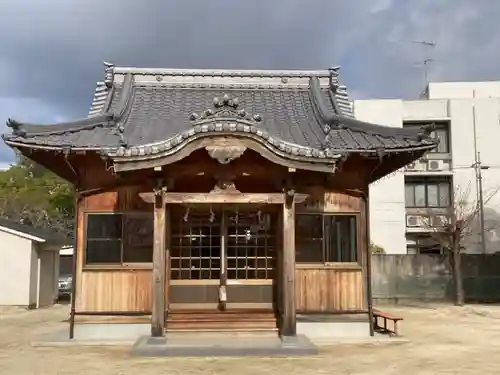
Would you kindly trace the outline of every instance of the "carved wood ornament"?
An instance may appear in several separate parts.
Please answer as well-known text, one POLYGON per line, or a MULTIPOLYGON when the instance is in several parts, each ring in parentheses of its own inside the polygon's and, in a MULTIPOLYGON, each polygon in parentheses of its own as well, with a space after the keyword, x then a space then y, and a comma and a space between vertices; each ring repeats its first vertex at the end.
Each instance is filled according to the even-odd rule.
POLYGON ((205 147, 210 157, 216 160, 221 164, 228 164, 232 161, 238 158, 246 151, 247 147, 240 142, 226 138, 220 139, 215 139, 211 145, 205 147))
POLYGON ((210 193, 229 193, 231 194, 240 193, 240 192, 236 187, 233 181, 217 181, 210 193))
POLYGON ((234 180, 235 176, 229 175, 224 174, 224 175, 215 176, 217 179, 217 181, 210 193, 227 193, 232 194, 239 193, 241 192, 237 189, 235 184, 233 180, 234 180))

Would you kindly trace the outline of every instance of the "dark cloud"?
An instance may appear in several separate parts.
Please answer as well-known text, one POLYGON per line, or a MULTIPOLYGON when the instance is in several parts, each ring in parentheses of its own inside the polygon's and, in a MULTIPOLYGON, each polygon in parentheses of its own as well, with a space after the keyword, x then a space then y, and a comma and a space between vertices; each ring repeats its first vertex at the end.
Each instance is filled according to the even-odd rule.
MULTIPOLYGON (((452 79, 496 79, 500 42, 496 34, 495 9, 500 10, 500 3, 492 0, 413 0, 404 2, 392 0, 356 0, 348 2, 325 0, 257 0, 247 1, 213 0, 209 1, 193 0, 174 1, 160 0, 47 0, 43 1, 18 0, 0 2, 0 13, 3 17, 0 27, 0 98, 36 98, 53 111, 54 117, 77 117, 86 115, 96 82, 103 77, 102 61, 110 61, 120 66, 194 68, 322 69, 341 64, 343 80, 358 97, 415 97, 423 89, 422 72, 414 65, 424 58, 420 48, 410 40, 433 39, 439 43, 433 52, 435 59, 432 78, 441 80, 452 79)), ((0 108, 0 121, 11 114, 0 108)))
POLYGON ((259 1, 243 2, 221 1, 122 1, 114 0, 56 1, 45 2, 38 7, 22 6, 23 0, 7 8, 11 21, 0 25, 0 34, 11 36, 0 41, 0 58, 10 71, 13 78, 0 88, 2 95, 42 97, 63 107, 70 113, 83 113, 82 109, 88 104, 95 81, 101 78, 103 59, 124 66, 203 68, 325 68, 336 63, 335 52, 335 31, 340 26, 332 23, 332 16, 343 8, 326 1, 297 1, 259 1))

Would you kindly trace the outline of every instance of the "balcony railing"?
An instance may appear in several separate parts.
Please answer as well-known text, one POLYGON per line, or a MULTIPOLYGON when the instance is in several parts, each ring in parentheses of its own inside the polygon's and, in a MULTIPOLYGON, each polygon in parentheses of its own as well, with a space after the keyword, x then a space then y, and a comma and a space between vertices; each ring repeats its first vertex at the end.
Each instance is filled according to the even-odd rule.
POLYGON ((406 208, 406 232, 428 232, 444 230, 451 220, 450 208, 426 209, 420 209, 406 208))
POLYGON ((434 174, 443 173, 451 173, 451 159, 445 158, 443 153, 443 157, 436 158, 436 155, 432 155, 432 157, 427 156, 427 155, 405 166, 405 174, 411 174, 430 173, 434 174))

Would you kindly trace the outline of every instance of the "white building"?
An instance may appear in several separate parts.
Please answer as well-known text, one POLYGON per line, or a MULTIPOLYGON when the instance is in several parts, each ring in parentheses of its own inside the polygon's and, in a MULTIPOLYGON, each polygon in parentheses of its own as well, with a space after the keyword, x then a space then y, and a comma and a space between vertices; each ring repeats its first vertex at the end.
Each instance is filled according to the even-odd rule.
POLYGON ((0 306, 19 306, 33 308, 48 306, 54 303, 58 295, 59 255, 59 249, 52 237, 52 233, 5 219, 0 218, 0 306))
MULTIPOLYGON (((436 125, 435 136, 441 140, 438 149, 400 171, 373 184, 370 189, 371 237, 373 243, 382 247, 389 254, 439 251, 439 246, 435 246, 435 230, 430 226, 439 226, 449 212, 451 204, 466 196, 469 204, 476 204, 478 193, 475 165, 478 152, 483 167, 482 175, 486 237, 486 252, 491 253, 500 251, 500 233, 495 230, 500 224, 500 193, 495 193, 500 184, 500 82, 452 82, 448 83, 430 83, 421 100, 358 100, 353 103, 356 119, 397 127, 415 126, 431 123, 436 125)), ((476 253, 482 252, 479 230, 474 230, 475 236, 469 236, 466 247, 467 252, 476 253)))

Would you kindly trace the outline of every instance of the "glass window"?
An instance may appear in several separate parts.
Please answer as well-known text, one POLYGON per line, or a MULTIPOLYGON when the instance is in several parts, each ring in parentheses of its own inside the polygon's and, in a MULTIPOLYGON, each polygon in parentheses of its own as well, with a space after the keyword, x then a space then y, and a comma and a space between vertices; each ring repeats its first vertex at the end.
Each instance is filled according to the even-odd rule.
POLYGON ((442 153, 449 153, 448 132, 446 129, 437 129, 431 134, 435 139, 439 140, 439 144, 437 148, 433 151, 435 152, 442 153))
POLYGON ((87 220, 87 238, 92 239, 117 239, 121 238, 122 230, 122 218, 120 214, 93 214, 88 216, 89 220, 87 220))
MULTIPOLYGON (((449 132, 450 126, 448 121, 439 121, 437 122, 431 122, 435 125, 435 130, 430 133, 430 137, 438 140, 439 142, 438 146, 429 153, 450 153, 450 147, 449 132)), ((407 122, 403 124, 403 127, 408 128, 420 128, 423 126, 430 125, 430 122, 415 122, 407 122)))
POLYGON ((87 264, 98 263, 121 263, 121 241, 122 229, 121 224, 122 216, 115 214, 95 214, 87 216, 87 232, 86 261, 87 264))
POLYGON ((405 184, 405 201, 406 207, 449 207, 451 203, 450 192, 450 184, 447 182, 437 182, 434 180, 430 182, 410 182, 405 184))
POLYGON ((325 215, 326 239, 328 240, 327 247, 327 253, 325 259, 326 262, 354 262, 357 260, 356 241, 356 219, 354 216, 342 215, 325 215))
POLYGON ((440 206, 439 202, 438 185, 436 184, 430 184, 428 185, 427 186, 427 206, 430 207, 438 207, 440 206))
POLYGON ((407 254, 409 254, 413 255, 418 253, 418 249, 416 245, 407 245, 407 254))
POLYGON ((87 239, 86 256, 86 264, 121 264, 121 242, 119 239, 109 240, 105 240, 87 239))
POLYGON ((152 262, 153 245, 153 215, 145 213, 143 214, 88 214, 86 222, 86 241, 85 264, 115 264, 119 265, 125 263, 148 263, 152 262))
POLYGON ((296 263, 303 263, 353 262, 357 262, 356 220, 356 216, 352 215, 307 214, 297 214, 296 219, 296 263))
POLYGON ((317 239, 322 240, 323 234, 322 228, 323 224, 323 215, 319 214, 297 214, 296 229, 296 237, 306 239, 317 239))
POLYGON ((426 186, 423 184, 417 184, 419 185, 414 185, 415 197, 415 207, 425 207, 426 205, 426 186))
POLYGON ((414 186, 409 184, 406 184, 405 187, 405 198, 406 206, 412 207, 415 206, 415 195, 414 186))
POLYGON ((152 262, 152 255, 154 231, 154 220, 152 215, 144 215, 125 215, 123 219, 123 263, 131 263, 152 262))
POLYGON ((296 263, 319 263, 323 262, 323 216, 319 214, 298 214, 296 217, 296 231, 295 235, 296 239, 296 263))
POLYGON ((439 184, 439 199, 440 207, 449 207, 450 205, 450 185, 447 183, 443 183, 439 184))

